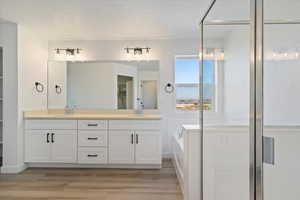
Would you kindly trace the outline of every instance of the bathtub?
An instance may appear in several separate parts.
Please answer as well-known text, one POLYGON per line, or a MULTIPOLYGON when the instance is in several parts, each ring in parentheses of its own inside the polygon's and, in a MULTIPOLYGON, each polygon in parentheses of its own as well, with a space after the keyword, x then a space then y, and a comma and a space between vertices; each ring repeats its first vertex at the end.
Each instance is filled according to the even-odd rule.
POLYGON ((175 134, 172 141, 173 157, 173 161, 178 179, 184 196, 184 200, 199 200, 201 196, 201 187, 203 190, 203 199, 219 199, 234 200, 245 199, 247 198, 249 182, 248 178, 249 166, 249 129, 247 126, 227 125, 212 125, 204 127, 203 143, 203 147, 201 145, 200 130, 198 126, 187 125, 183 125, 182 130, 175 134), (203 161, 203 187, 202 186, 201 173, 202 169, 201 162, 201 158, 203 161), (203 154, 200 152, 203 149, 203 154))
POLYGON ((184 200, 196 200, 200 199, 200 192, 201 184, 200 177, 201 173, 200 162, 201 157, 200 151, 201 147, 200 142, 200 131, 199 126, 195 125, 183 125, 181 130, 173 136, 172 144, 173 158, 173 162, 178 179, 182 192, 184 196, 184 200))
POLYGON ((176 174, 181 188, 182 192, 184 191, 183 176, 183 155, 184 151, 183 142, 183 137, 180 137, 179 134, 177 134, 173 136, 172 149, 173 155, 173 159, 172 159, 174 167, 175 167, 176 174))

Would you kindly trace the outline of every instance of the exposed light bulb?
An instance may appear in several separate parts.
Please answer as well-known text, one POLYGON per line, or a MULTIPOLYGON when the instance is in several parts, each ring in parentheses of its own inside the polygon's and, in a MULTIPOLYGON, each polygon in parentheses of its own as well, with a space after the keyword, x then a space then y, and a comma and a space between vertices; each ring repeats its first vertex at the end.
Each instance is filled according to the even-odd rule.
POLYGON ((149 54, 150 47, 149 49, 147 46, 146 51, 146 53, 149 54))

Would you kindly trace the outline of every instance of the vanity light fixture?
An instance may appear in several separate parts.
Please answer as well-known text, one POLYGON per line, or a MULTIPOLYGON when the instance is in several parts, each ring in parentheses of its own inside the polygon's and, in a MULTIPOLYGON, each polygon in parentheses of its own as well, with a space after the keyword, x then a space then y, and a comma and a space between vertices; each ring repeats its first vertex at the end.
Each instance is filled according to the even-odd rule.
POLYGON ((125 48, 126 53, 129 54, 130 54, 130 51, 133 51, 133 54, 136 55, 141 55, 144 53, 144 49, 148 55, 150 53, 150 49, 152 48, 146 47, 138 47, 132 48, 126 47, 128 48, 125 48))
POLYGON ((134 51, 134 55, 142 55, 143 53, 142 48, 135 48, 134 51))
POLYGON ((76 54, 80 54, 80 51, 82 51, 82 49, 76 48, 68 48, 64 49, 60 48, 56 48, 56 50, 55 48, 56 54, 60 54, 62 52, 60 51, 65 51, 65 54, 70 56, 74 56, 76 54))

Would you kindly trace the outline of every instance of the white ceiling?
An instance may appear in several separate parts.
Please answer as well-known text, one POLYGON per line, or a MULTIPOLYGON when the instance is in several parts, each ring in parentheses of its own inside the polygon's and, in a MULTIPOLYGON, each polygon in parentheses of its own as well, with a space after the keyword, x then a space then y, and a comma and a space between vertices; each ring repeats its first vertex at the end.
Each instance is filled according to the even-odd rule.
POLYGON ((149 39, 172 38, 197 38, 199 34, 198 25, 200 19, 207 7, 210 0, 0 0, 0 18, 18 23, 28 27, 37 32, 46 36, 50 40, 94 40, 117 39, 149 39))

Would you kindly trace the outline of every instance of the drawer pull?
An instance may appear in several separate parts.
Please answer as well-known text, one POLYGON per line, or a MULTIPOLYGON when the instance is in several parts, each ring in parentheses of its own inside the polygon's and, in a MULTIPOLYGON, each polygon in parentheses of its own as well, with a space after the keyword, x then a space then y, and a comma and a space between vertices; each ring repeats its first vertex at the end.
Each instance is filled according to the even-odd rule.
POLYGON ((88 137, 88 140, 98 140, 98 137, 88 137))
POLYGON ((98 157, 98 154, 88 154, 88 157, 98 157))
POLYGON ((97 124, 88 124, 88 127, 97 127, 99 125, 97 124))

